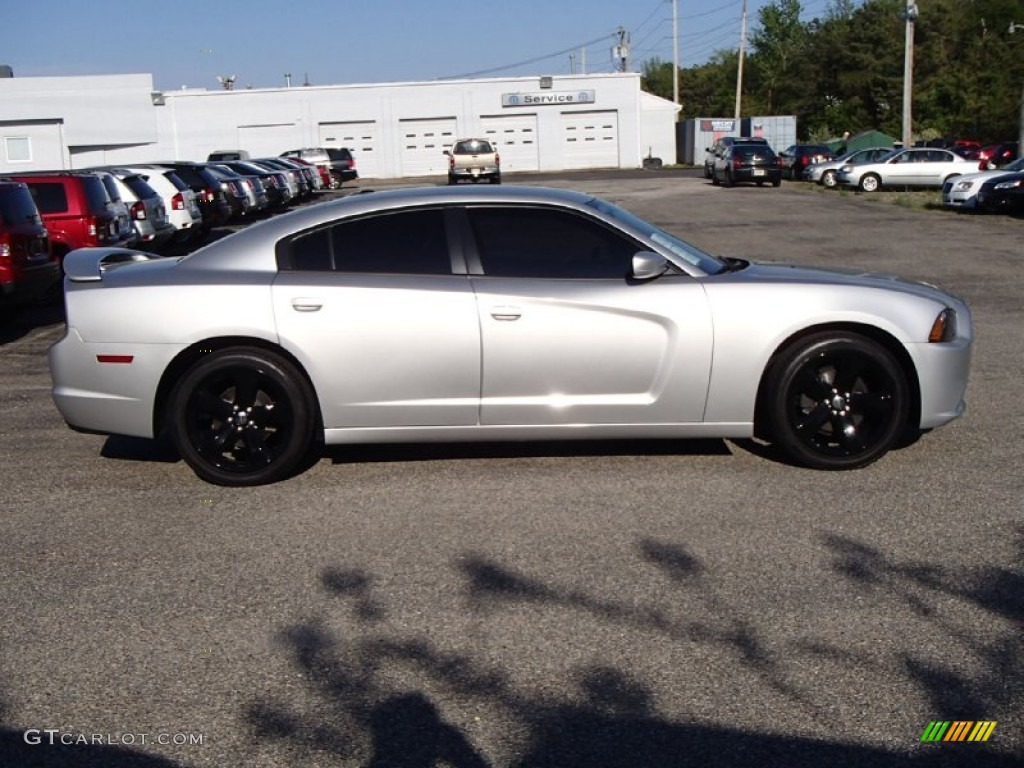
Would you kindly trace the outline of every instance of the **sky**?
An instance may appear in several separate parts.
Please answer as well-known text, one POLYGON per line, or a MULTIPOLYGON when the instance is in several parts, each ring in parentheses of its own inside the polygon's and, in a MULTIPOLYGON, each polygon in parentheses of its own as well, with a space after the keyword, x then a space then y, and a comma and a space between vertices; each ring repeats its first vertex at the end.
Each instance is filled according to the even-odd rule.
MULTIPOLYGON (((10 64, 16 77, 149 73, 157 89, 219 88, 217 75, 235 75, 235 89, 285 86, 288 73, 294 86, 307 82, 317 85, 418 81, 446 78, 557 75, 583 71, 591 73, 616 71, 611 54, 620 26, 629 34, 631 70, 639 72, 645 60, 655 57, 672 61, 672 0, 382 0, 205 0, 1 0, 3 22, 0 26, 0 64, 10 64)), ((743 0, 678 0, 680 57, 683 68, 705 62, 717 49, 738 47, 743 0)), ((803 0, 804 18, 825 15, 830 0, 803 0)), ((768 0, 748 0, 748 25, 756 23, 757 11, 768 0)))

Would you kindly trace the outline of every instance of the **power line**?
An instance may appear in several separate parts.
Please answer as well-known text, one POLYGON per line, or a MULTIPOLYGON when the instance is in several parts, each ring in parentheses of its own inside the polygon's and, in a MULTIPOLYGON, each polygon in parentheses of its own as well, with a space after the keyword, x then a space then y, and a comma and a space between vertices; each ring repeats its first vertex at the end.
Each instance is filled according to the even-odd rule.
POLYGON ((571 46, 566 49, 514 63, 479 71, 457 75, 435 78, 439 80, 458 79, 470 78, 504 71, 524 66, 567 54, 612 38, 617 37, 617 33, 610 33, 589 41, 571 46))

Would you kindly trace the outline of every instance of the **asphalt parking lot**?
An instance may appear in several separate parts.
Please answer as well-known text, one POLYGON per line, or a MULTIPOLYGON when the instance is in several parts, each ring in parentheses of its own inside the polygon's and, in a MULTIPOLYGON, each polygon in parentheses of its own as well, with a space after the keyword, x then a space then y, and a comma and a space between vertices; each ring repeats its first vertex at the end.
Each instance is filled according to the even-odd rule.
POLYGON ((1024 448, 1024 411, 1016 400, 1024 355, 1024 220, 905 209, 853 194, 820 193, 804 186, 715 188, 692 173, 662 172, 506 178, 589 191, 610 199, 715 253, 771 260, 887 271, 934 283, 968 299, 977 334, 966 415, 861 471, 825 474, 787 466, 760 445, 719 441, 335 448, 305 474, 268 488, 226 489, 204 484, 162 443, 75 434, 64 426, 50 399, 45 351, 64 330, 58 311, 34 309, 0 332, 0 458, 4 472, 0 545, 0 764, 19 767, 474 766, 1011 766, 1024 759, 1024 448), (986 743, 920 743, 927 725, 935 721, 997 721, 986 743))

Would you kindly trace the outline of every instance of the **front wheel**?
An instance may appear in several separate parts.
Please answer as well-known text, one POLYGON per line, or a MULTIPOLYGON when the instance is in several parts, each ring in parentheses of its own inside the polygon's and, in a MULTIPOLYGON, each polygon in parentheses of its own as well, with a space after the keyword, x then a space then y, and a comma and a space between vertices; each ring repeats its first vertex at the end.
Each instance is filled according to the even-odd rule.
POLYGON ((827 170, 822 174, 821 181, 822 185, 827 188, 835 188, 837 185, 836 172, 833 170, 827 170))
POLYGON ((881 187, 880 179, 876 174, 869 173, 860 178, 859 187, 863 192, 875 192, 881 187))
POLYGON ((170 399, 170 432, 178 452, 200 478, 215 484, 229 486, 251 486, 269 483, 288 477, 307 455, 314 443, 317 420, 315 398, 305 377, 291 362, 276 353, 256 348, 241 347, 210 353, 188 370, 176 387, 170 399))
POLYGON ((774 366, 768 384, 767 403, 771 440, 797 463, 817 469, 836 470, 859 468, 878 459, 894 446, 905 430, 909 411, 909 389, 904 371, 893 355, 879 343, 857 334, 826 332, 810 336, 783 353, 774 366))

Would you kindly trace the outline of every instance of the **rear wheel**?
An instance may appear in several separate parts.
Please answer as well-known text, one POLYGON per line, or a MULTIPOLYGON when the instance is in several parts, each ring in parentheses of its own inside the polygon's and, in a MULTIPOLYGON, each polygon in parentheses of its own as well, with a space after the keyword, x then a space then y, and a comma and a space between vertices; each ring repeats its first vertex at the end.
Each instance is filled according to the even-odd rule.
POLYGON ((734 182, 732 176, 731 171, 727 168, 725 172, 725 178, 723 183, 725 187, 730 187, 734 186, 734 182))
POLYGON ((251 486, 273 482, 289 476, 306 456, 314 442, 317 421, 315 399, 310 386, 300 371, 288 360, 277 354, 263 349, 240 347, 211 353, 188 370, 176 387, 170 399, 170 431, 177 450, 199 477, 211 483, 228 486, 251 486))
POLYGON ((909 410, 909 389, 904 371, 894 356, 879 343, 857 334, 826 332, 808 337, 784 352, 774 367, 767 392, 771 438, 776 445, 798 463, 818 469, 838 470, 862 467, 881 457, 898 441, 905 428, 909 410))

